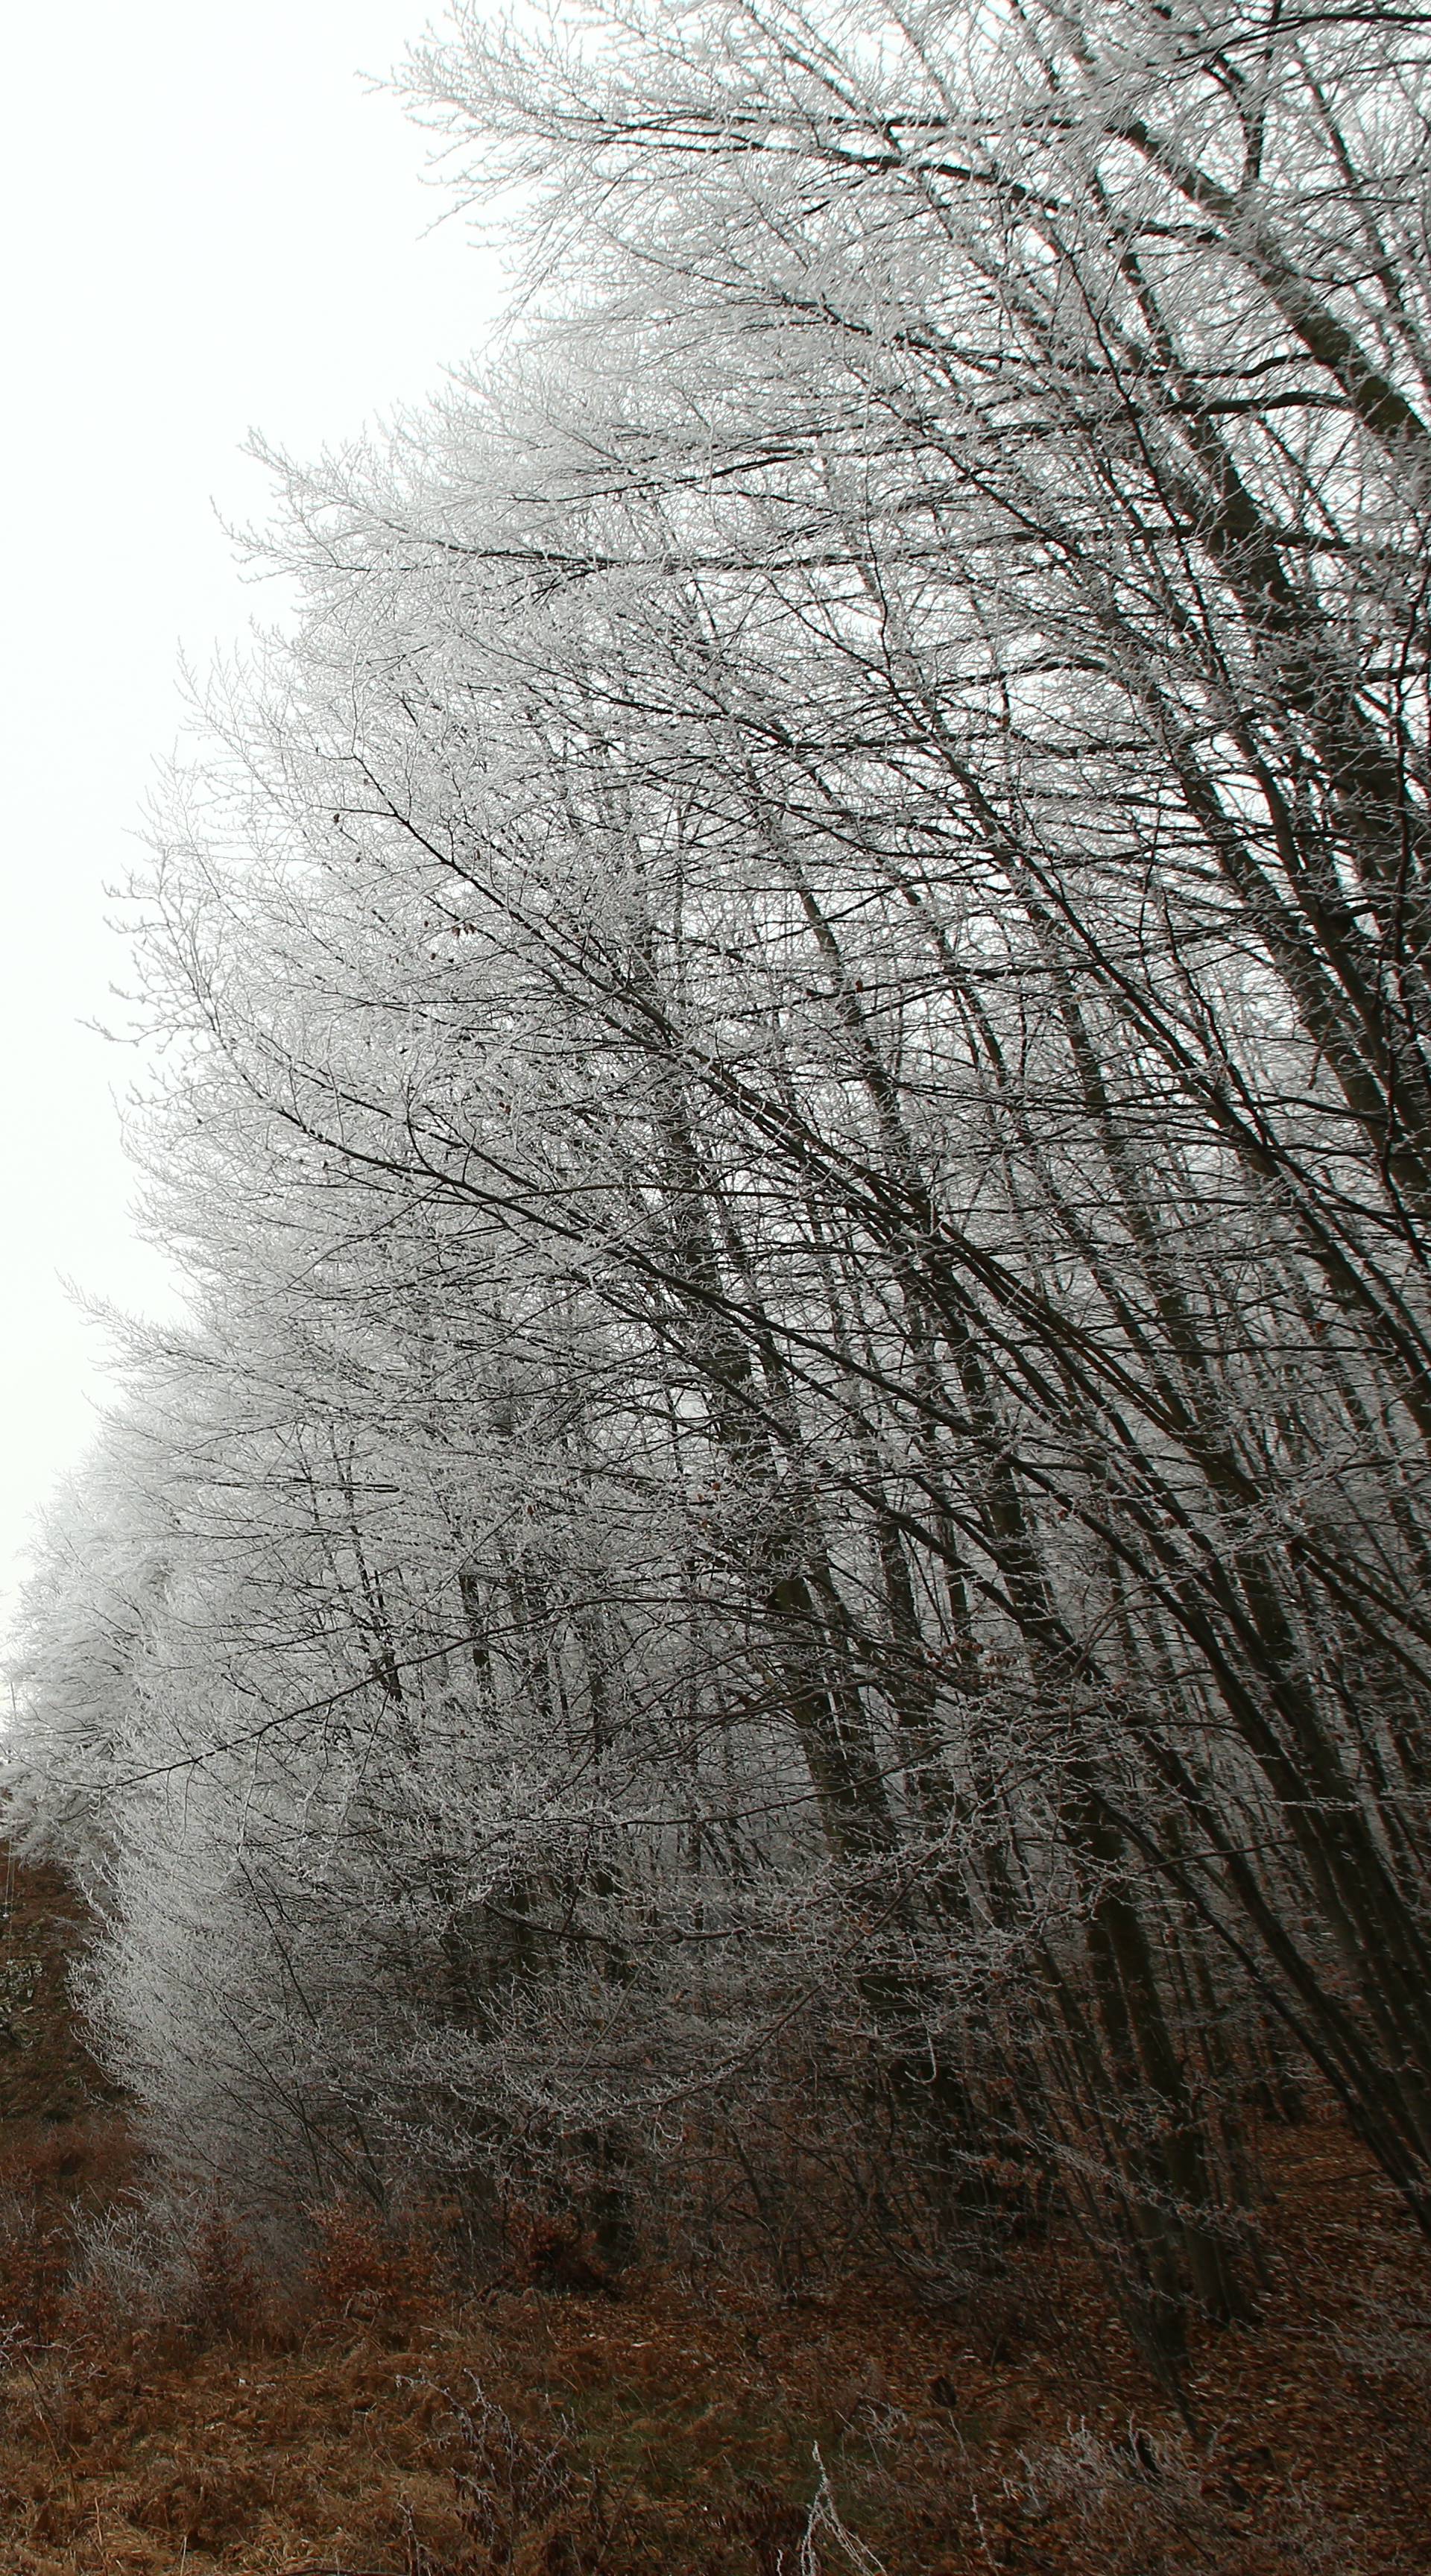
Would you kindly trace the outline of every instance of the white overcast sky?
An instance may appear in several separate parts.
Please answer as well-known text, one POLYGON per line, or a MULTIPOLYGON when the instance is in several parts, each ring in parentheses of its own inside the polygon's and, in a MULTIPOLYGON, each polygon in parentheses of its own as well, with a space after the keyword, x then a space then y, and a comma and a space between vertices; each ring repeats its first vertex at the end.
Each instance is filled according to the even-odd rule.
POLYGON ((276 603, 238 581, 218 519, 260 515, 265 485, 239 451, 250 426, 301 452, 352 430, 393 402, 418 395, 478 339, 496 296, 490 271, 423 181, 424 141, 391 98, 371 95, 357 73, 385 74, 435 11, 421 0, 73 0, 64 11, 16 10, 7 25, 0 177, 4 248, 4 443, 3 792, 0 849, 0 1618, 32 1511, 86 1446, 103 1348, 69 1303, 63 1282, 153 1312, 165 1302, 163 1269, 133 1238, 113 1094, 128 1080, 128 1061, 82 1025, 104 1015, 124 958, 105 926, 105 886, 124 875, 154 760, 172 749, 180 722, 178 652, 199 663, 276 603))

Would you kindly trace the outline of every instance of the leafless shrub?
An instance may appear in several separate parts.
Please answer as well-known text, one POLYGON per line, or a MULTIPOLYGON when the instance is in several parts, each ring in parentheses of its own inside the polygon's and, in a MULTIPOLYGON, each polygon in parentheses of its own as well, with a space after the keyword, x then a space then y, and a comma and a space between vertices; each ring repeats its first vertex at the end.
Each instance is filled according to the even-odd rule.
POLYGON ((1214 2571, 1216 2576, 1262 2576, 1263 2569, 1296 2570, 1296 2576, 1355 2576, 1357 2564, 1349 2533, 1312 2496, 1294 2497, 1279 2516, 1275 2542, 1268 2542, 1249 2520, 1250 2499, 1218 2456, 1216 2441, 1200 2444, 1184 2433, 1151 2432, 1130 2419, 1126 2435, 1114 2439, 1098 2434, 1083 2422, 1071 2427, 1061 2443, 1023 2454, 1024 2484, 1021 2500, 1026 2517, 1071 2520, 1107 2576, 1162 2576, 1162 2571, 1193 2566, 1214 2571))
POLYGON ((69 2297, 70 2328, 81 2340, 100 2341, 169 2334, 192 2346, 257 2332, 266 2321, 271 2295, 262 2264, 254 2249, 208 2194, 170 2181, 117 2203, 90 2222, 82 2234, 69 2297))

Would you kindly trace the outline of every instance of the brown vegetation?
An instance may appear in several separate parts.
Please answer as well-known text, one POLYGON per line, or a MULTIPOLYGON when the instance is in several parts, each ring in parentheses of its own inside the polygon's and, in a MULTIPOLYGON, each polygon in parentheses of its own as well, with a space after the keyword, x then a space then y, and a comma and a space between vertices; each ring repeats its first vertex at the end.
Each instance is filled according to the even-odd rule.
POLYGON ((1259 2141, 1260 2314, 1246 2327, 1195 2330, 1182 2417, 1147 2376, 1089 2262, 1065 2229, 1014 2247, 1000 2284, 959 2307, 922 2300, 899 2277, 858 2269, 817 2296, 781 2295, 775 2279, 635 2268, 613 2278, 572 2226, 514 2207, 495 2258, 476 2279, 449 2212, 435 2207, 401 2228, 350 2202, 312 2214, 307 2246, 284 2265, 259 2258, 216 2207, 163 2200, 75 2029, 66 1986, 76 1909, 59 1878, 9 1865, 6 1937, 28 1995, 5 2059, 0 2177, 0 2558, 6 2576, 226 2570, 242 2576, 822 2576, 1192 2576, 1359 2576, 1418 2569, 1431 2490, 1431 2265, 1400 2201, 1330 2115, 1266 2126, 1259 2141))
POLYGON ((1149 2380, 1076 2246, 1059 2236, 1018 2250, 996 2316, 923 2306, 899 2283, 866 2275, 799 2302, 749 2284, 633 2273, 619 2284, 557 2289, 526 2227, 497 2287, 444 2282, 440 2222, 405 2234, 350 2206, 319 2213, 307 2262, 282 2286, 212 2211, 194 2225, 190 2267, 126 2310, 93 2220, 106 2195, 124 2213, 122 2118, 112 2112, 33 2128, 7 2161, 2 2272, 6 2369, 0 2387, 0 2564, 21 2576, 98 2576, 101 2570, 343 2571, 345 2576, 639 2576, 755 2576, 883 2568, 891 2576, 1154 2576, 1159 2569, 1339 2576, 1418 2568, 1431 2489, 1431 2272, 1399 2206, 1331 2119, 1312 2119, 1268 2142, 1262 2311, 1255 2325, 1195 2335, 1184 2422, 1149 2380))

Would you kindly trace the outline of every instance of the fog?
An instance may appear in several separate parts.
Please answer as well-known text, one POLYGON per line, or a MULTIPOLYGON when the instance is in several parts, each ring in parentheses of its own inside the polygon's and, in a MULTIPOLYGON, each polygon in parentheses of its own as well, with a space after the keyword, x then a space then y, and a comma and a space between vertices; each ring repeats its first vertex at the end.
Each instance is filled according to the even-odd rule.
POLYGON ((74 1297, 158 1311, 174 1301, 172 1278, 134 1232, 117 1105, 134 1061, 94 1027, 114 1021, 126 963, 106 893, 131 865, 146 787, 182 724, 179 654, 197 666, 283 603, 239 579, 225 525, 262 514, 264 478, 241 451, 251 426, 298 450, 347 435, 377 408, 417 395, 472 341, 492 294, 492 276, 424 177, 425 141, 371 78, 385 74, 424 18, 402 0, 254 0, 241 12, 146 0, 121 13, 87 0, 57 23, 23 12, 12 24, 0 172, 6 237, 4 467, 10 506, 3 640, 4 811, 0 1078, 13 1110, 3 1134, 0 1597, 10 1592, 30 1515, 85 1445, 102 1388, 103 1335, 74 1297))

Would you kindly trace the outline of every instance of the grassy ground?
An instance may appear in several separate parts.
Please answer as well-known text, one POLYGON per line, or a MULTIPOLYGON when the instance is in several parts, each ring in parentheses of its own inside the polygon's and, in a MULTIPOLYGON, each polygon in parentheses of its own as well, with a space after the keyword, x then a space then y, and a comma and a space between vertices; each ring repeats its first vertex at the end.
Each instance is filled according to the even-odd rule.
POLYGON ((1431 2263, 1395 2203, 1330 2119, 1277 2131, 1264 2143, 1266 2280, 1257 2324, 1195 2339, 1184 2422, 1146 2376, 1087 2264, 1068 2242, 1024 2248, 995 2314, 932 2312, 895 2281, 860 2276, 832 2296, 782 2304, 749 2286, 633 2275, 616 2295, 504 2283, 477 2297, 442 2288, 424 2246, 383 2240, 355 2212, 331 2212, 305 2277, 280 2294, 257 2279, 218 2220, 201 2225, 188 2297, 141 2317, 111 2280, 76 2290, 67 2277, 76 2228, 132 2187, 131 2153, 120 2108, 84 2097, 90 2076, 62 2012, 64 1939, 56 1889, 36 1884, 11 1918, 12 1948, 44 1960, 0 2069, 0 2570, 7 2576, 96 2576, 111 2570, 374 2576, 797 2576, 1064 2576, 1146 2576, 1206 2569, 1218 2576, 1422 2576, 1431 2554, 1431 2263))

